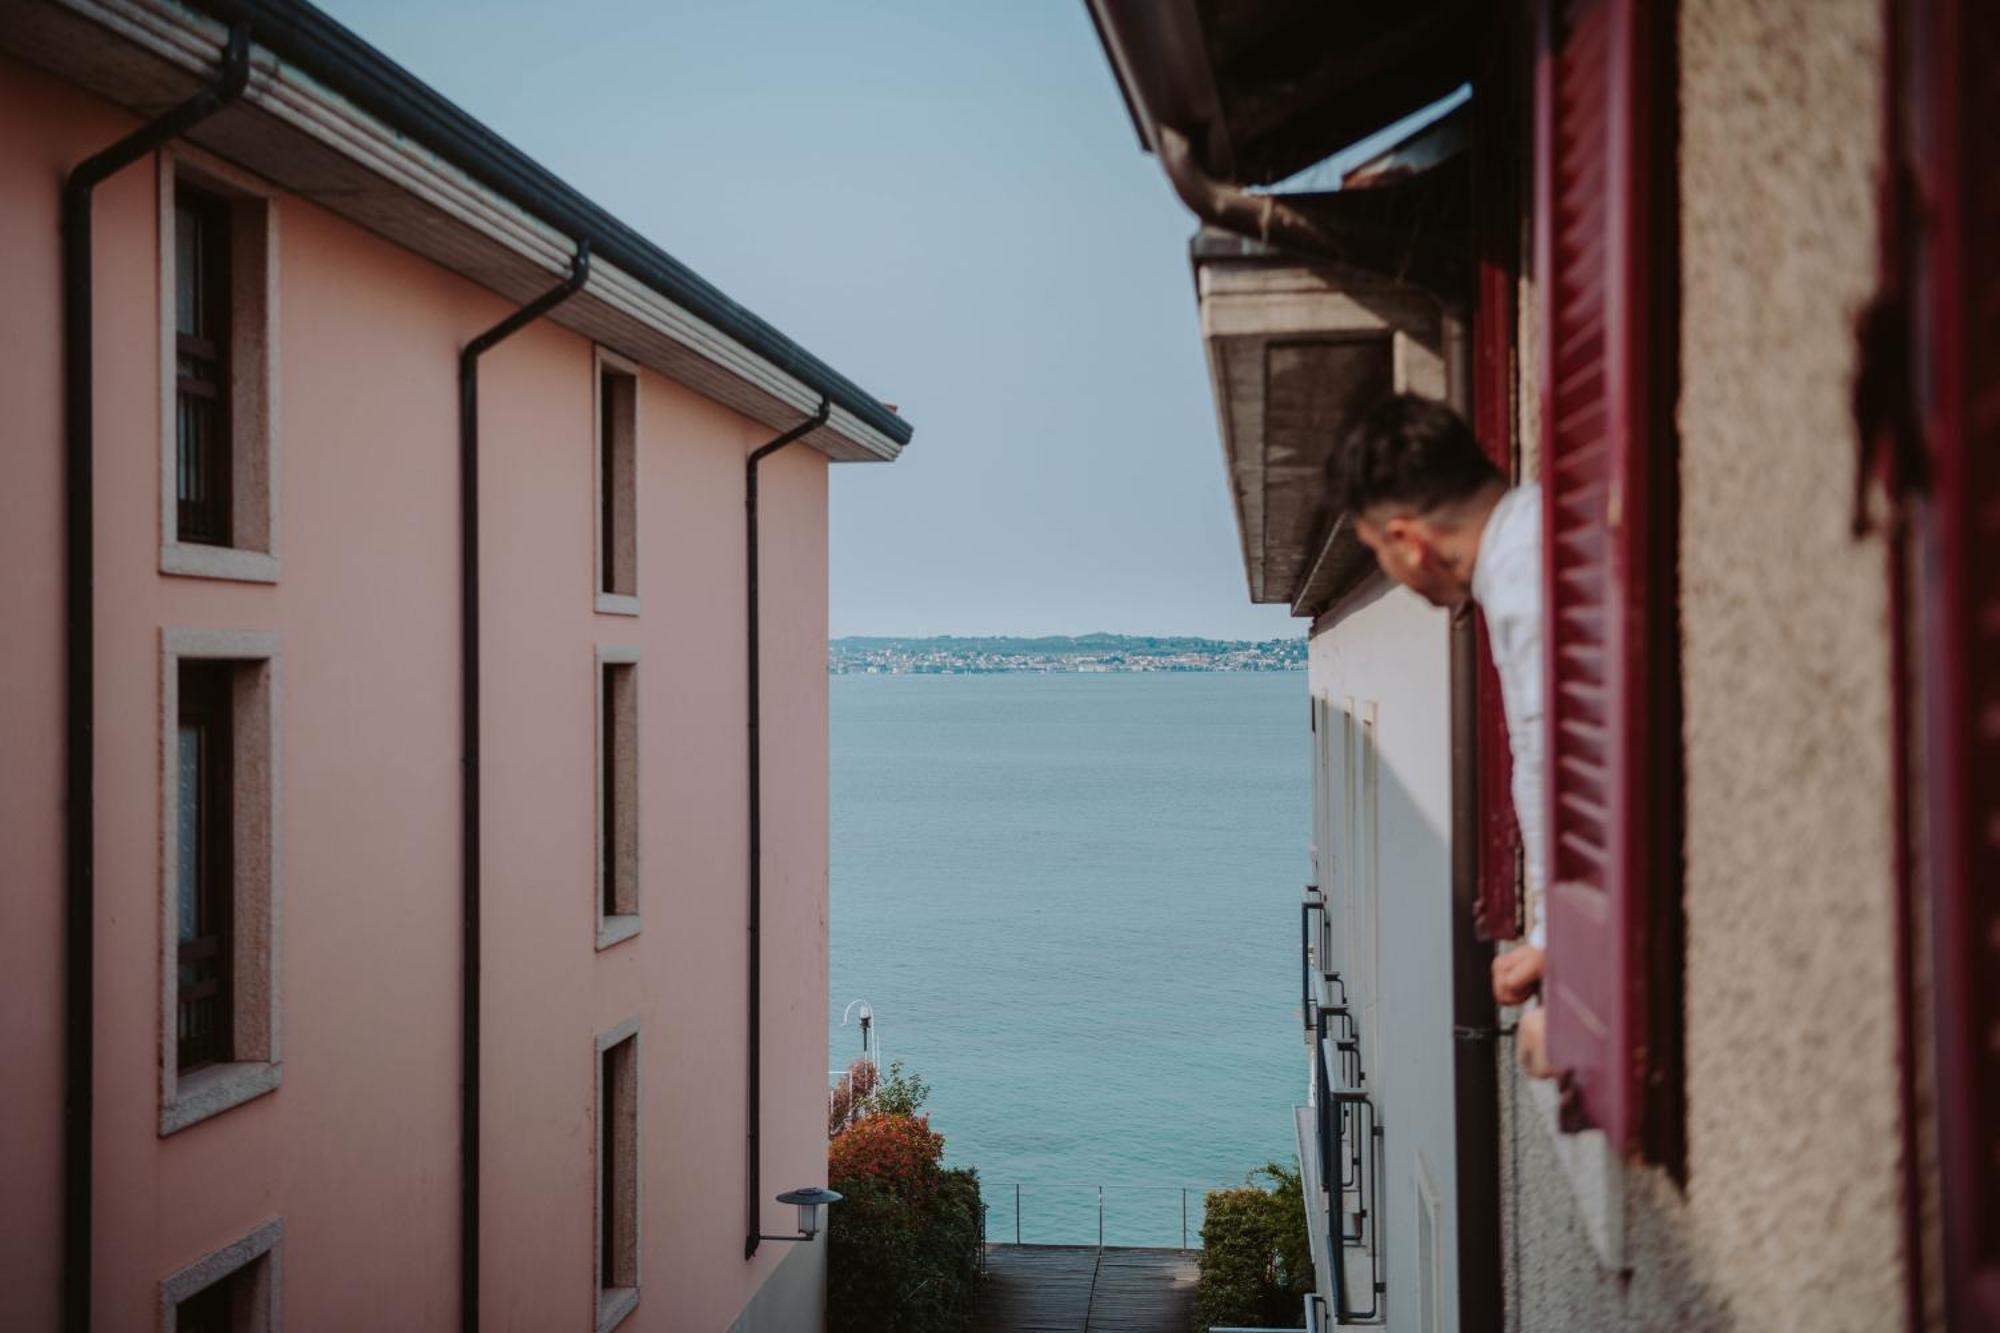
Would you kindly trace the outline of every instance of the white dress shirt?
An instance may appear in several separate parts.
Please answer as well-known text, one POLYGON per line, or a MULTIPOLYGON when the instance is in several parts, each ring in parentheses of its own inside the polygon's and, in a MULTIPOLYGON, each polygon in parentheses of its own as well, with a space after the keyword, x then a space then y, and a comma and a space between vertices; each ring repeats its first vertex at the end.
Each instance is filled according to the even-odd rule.
POLYGON ((1507 490, 1490 513, 1480 537, 1472 579, 1472 593, 1485 618, 1490 648, 1499 678, 1512 756, 1511 792, 1524 852, 1529 943, 1545 948, 1544 891, 1547 871, 1544 760, 1543 590, 1542 507, 1539 485, 1529 484, 1507 490))

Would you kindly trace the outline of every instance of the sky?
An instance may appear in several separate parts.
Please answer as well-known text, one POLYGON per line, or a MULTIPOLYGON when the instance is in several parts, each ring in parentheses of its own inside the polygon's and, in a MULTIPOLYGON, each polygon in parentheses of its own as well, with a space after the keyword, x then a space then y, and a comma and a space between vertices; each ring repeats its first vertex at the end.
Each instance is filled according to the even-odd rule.
POLYGON ((836 466, 831 482, 830 627, 833 635, 1128 633, 1267 638, 1304 632, 1284 608, 1249 604, 1201 346, 1186 247, 1196 224, 1140 144, 1080 0, 1018 0, 1014 3, 620 0, 573 7, 536 0, 319 0, 331 14, 580 190, 910 419, 916 437, 897 463, 836 466))

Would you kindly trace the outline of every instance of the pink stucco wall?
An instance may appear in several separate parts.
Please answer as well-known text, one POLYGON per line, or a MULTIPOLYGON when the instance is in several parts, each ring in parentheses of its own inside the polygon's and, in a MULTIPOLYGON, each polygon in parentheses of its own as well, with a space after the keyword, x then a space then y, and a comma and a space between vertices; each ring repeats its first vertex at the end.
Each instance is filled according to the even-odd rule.
MULTIPOLYGON (((142 162, 100 189, 97 202, 98 924, 96 1295, 99 1328, 148 1328, 162 1276, 278 1214, 285 1218, 283 1296, 288 1329, 447 1328, 457 1320, 459 854, 455 364, 458 346, 509 310, 497 297, 296 199, 278 200, 281 580, 275 587, 160 575, 156 171, 142 162), (157 1133, 160 956, 159 631, 167 626, 267 630, 281 639, 279 812, 283 1087, 165 1140, 157 1133)), ((488 1328, 586 1328, 592 1303, 594 1033, 637 1015, 642 1024, 642 1302, 631 1329, 725 1328, 790 1246, 743 1261, 745 835, 742 456, 769 431, 648 372, 639 395, 641 616, 593 611, 592 350, 583 338, 543 322, 488 355, 483 366, 485 561, 485 1314, 488 1328), (608 951, 594 950, 594 644, 640 647, 642 932, 608 951)), ((129 127, 129 118, 25 67, 1 59, 0 244, 11 258, 0 335, 9 481, 0 491, 4 895, 0 1126, 0 1282, 28 1329, 53 1326, 58 1266, 61 985, 61 461, 56 196, 61 171, 129 127)), ((801 447, 765 465, 765 1193, 822 1180, 826 894, 825 458, 801 447)), ((763 1229, 789 1230, 787 1210, 771 1204, 763 1229)))

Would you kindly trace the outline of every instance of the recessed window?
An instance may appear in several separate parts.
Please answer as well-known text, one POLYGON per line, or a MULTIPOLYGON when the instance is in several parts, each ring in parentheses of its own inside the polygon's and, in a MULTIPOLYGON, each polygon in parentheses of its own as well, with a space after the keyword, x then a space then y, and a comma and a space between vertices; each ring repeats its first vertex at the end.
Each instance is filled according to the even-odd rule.
POLYGON ((636 649, 601 648, 598 653, 598 730, 597 947, 603 949, 637 933, 639 926, 639 745, 636 649))
POLYGON ((162 910, 161 1135, 171 1133, 276 1088, 279 1081, 276 978, 273 971, 276 910, 276 642, 273 636, 229 631, 169 630, 162 636, 162 910))
POLYGON ((230 545, 230 283, 229 206, 222 197, 183 183, 177 187, 175 200, 176 516, 179 541, 219 546, 230 545))
POLYGON ((639 1146, 638 1029, 634 1019, 597 1038, 597 1233, 596 1240, 598 1333, 617 1326, 639 1303, 639 1146))
POLYGON ((177 1068, 180 1074, 232 1060, 234 1023, 231 985, 234 815, 232 716, 235 662, 183 659, 178 666, 179 717, 176 738, 177 790, 176 910, 177 1068))
POLYGON ((278 1270, 282 1248, 282 1219, 275 1219, 250 1234, 185 1267, 162 1282, 160 1290, 160 1327, 163 1333, 276 1333, 279 1327, 278 1270))
POLYGON ((597 359, 596 423, 597 476, 596 554, 598 610, 607 612, 636 615, 638 608, 636 399, 638 383, 635 368, 600 350, 597 359))
POLYGON ((276 578, 274 391, 276 280, 273 210, 254 182, 226 168, 194 164, 169 155, 163 159, 161 184, 162 490, 162 572, 174 574, 268 582, 276 578))

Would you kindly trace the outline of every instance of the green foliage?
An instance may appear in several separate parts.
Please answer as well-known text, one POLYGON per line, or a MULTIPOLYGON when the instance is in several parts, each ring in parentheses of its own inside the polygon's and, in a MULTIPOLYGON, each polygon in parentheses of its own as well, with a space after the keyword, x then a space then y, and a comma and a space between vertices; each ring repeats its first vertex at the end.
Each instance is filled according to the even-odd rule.
POLYGON ((914 1074, 906 1074, 902 1061, 893 1061, 887 1077, 881 1080, 869 1097, 870 1113, 895 1116, 916 1116, 931 1092, 928 1083, 914 1074))
POLYGON ((896 1064, 851 1121, 833 1140, 829 1152, 829 1185, 845 1198, 828 1213, 828 1333, 950 1333, 967 1325, 978 1278, 982 1212, 977 1172, 942 1167, 943 1141, 916 1112, 930 1093, 928 1085, 896 1064))
POLYGON ((1292 1329, 1302 1325, 1302 1297, 1311 1291, 1313 1281, 1300 1170, 1272 1163, 1247 1177, 1245 1187, 1208 1193, 1195 1308, 1197 1329, 1220 1325, 1292 1329), (1262 1176, 1273 1186, 1266 1190, 1255 1183, 1262 1176))

